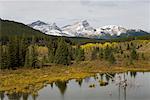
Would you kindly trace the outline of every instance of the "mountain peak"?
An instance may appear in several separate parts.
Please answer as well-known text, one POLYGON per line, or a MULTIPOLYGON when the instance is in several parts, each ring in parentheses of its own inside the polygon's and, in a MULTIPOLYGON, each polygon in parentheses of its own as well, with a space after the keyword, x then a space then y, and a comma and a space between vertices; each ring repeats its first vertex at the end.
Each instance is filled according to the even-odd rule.
POLYGON ((46 25, 48 24, 42 21, 38 20, 34 22, 33 22, 30 24, 29 25, 30 27, 37 26, 46 25))
POLYGON ((50 25, 52 31, 53 30, 57 30, 61 31, 61 29, 57 26, 55 22, 50 25))
POLYGON ((82 23, 83 26, 86 27, 90 26, 87 20, 83 20, 82 23))
POLYGON ((75 25, 87 27, 89 26, 89 24, 87 20, 84 20, 76 22, 72 25, 75 25))
POLYGON ((114 25, 105 25, 107 26, 103 26, 98 28, 97 27, 98 33, 102 33, 109 34, 112 36, 113 35, 117 35, 118 36, 123 33, 126 33, 127 29, 123 28, 125 27, 114 25))

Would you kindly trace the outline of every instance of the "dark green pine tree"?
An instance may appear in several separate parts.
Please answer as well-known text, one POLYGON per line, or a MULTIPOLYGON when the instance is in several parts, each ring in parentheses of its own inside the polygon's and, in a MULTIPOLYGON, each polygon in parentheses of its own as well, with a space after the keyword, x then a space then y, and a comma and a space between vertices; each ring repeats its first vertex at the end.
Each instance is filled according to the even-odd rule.
POLYGON ((51 63, 53 63, 54 59, 54 49, 52 44, 53 44, 51 40, 49 40, 47 44, 48 50, 48 55, 50 64, 51 63))
POLYGON ((70 55, 69 48, 70 45, 67 44, 63 38, 60 38, 58 41, 58 46, 56 50, 55 56, 54 63, 59 64, 69 65, 71 63, 71 59, 70 55))
POLYGON ((19 42, 17 37, 16 36, 12 38, 9 40, 8 50, 9 58, 9 68, 16 69, 14 68, 19 67, 19 42))
POLYGON ((131 60, 137 60, 138 59, 138 55, 136 50, 134 46, 131 50, 130 54, 131 58, 131 60))
POLYGON ((113 64, 117 61, 116 60, 113 53, 113 49, 107 46, 104 50, 104 56, 105 60, 109 61, 112 65, 113 64))
POLYGON ((112 52, 110 47, 107 46, 104 50, 104 59, 107 60, 108 60, 110 56, 110 52, 112 52))
POLYGON ((3 60, 2 62, 3 57, 2 56, 3 52, 2 49, 3 51, 2 44, 0 44, 0 69, 4 68, 3 67, 3 60))
POLYGON ((41 67, 41 64, 39 63, 41 63, 38 59, 38 54, 37 54, 35 45, 33 45, 32 48, 32 67, 34 68, 41 67))
POLYGON ((19 64, 20 66, 24 66, 25 64, 25 58, 28 45, 25 43, 25 37, 20 37, 19 40, 19 64))
POLYGON ((23 66, 27 67, 31 67, 36 68, 34 67, 39 67, 39 63, 40 63, 38 60, 38 55, 36 51, 36 47, 34 37, 32 37, 32 43, 27 49, 25 57, 25 65, 23 66))
POLYGON ((146 60, 143 52, 141 55, 142 60, 146 60))
POLYGON ((0 69, 4 69, 8 68, 9 64, 9 59, 8 50, 8 46, 4 45, 0 45, 0 69))
POLYGON ((0 45, 0 69, 3 69, 8 68, 8 59, 9 61, 8 56, 9 58, 8 53, 8 47, 5 45, 0 45))
POLYGON ((25 58, 25 62, 24 66, 27 67, 32 67, 32 59, 31 54, 29 48, 29 46, 26 52, 25 58))
POLYGON ((101 47, 99 50, 99 58, 102 59, 104 58, 104 51, 101 47))
POLYGON ((26 51, 25 61, 25 65, 23 66, 27 67, 31 67, 36 68, 34 67, 39 67, 38 64, 39 63, 37 58, 38 54, 37 56, 35 45, 30 45, 28 48, 27 53, 26 51))
POLYGON ((84 50, 80 48, 82 47, 78 46, 75 50, 75 60, 76 62, 83 61, 84 61, 85 57, 84 54, 84 50))
POLYGON ((127 50, 131 49, 130 48, 130 45, 128 43, 127 45, 127 50))

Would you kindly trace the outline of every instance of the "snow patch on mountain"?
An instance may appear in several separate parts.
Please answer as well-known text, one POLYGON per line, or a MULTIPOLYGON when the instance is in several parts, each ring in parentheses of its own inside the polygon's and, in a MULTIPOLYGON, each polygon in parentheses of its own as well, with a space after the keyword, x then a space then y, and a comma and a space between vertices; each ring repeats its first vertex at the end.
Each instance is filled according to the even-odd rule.
MULTIPOLYGON (((34 22, 30 24, 27 25, 33 28, 41 31, 46 34, 51 35, 61 36, 74 37, 80 37, 97 38, 104 38, 106 39, 111 37, 115 37, 123 35, 129 35, 131 34, 127 34, 130 30, 125 28, 121 26, 113 25, 109 25, 96 28, 91 27, 87 20, 85 20, 73 23, 74 24, 64 26, 62 27, 61 28, 56 25, 56 23, 49 24, 38 20, 39 21, 34 22)), ((133 30, 133 32, 141 32, 141 30, 133 30)))
POLYGON ((46 34, 50 35, 54 35, 61 36, 62 31, 61 30, 56 24, 56 23, 49 24, 38 20, 38 21, 32 23, 27 26, 29 26, 33 28, 41 31, 46 34))
POLYGON ((96 29, 96 33, 97 32, 100 34, 110 34, 111 36, 115 35, 118 36, 123 33, 126 33, 127 31, 128 30, 122 27, 123 26, 111 25, 106 25, 108 26, 103 26, 96 29))

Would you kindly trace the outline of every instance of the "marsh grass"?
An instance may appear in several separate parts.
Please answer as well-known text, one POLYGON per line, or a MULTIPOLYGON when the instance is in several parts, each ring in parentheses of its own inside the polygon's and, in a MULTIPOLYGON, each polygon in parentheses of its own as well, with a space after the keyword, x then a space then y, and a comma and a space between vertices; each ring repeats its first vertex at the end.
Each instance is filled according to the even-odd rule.
POLYGON ((0 92, 5 92, 6 94, 19 93, 29 93, 35 95, 37 94, 38 90, 42 89, 45 86, 51 83, 59 80, 60 81, 66 81, 70 79, 81 79, 89 76, 93 76, 97 73, 116 72, 116 73, 130 71, 150 71, 150 67, 149 64, 142 64, 142 68, 141 65, 135 65, 138 64, 140 63, 137 62, 136 64, 126 67, 121 67, 118 65, 112 65, 110 66, 107 62, 103 61, 96 60, 94 61, 85 61, 81 62, 78 64, 74 64, 70 66, 64 66, 60 65, 48 67, 44 67, 39 69, 30 69, 24 68, 16 70, 1 70, 0 73, 0 92))

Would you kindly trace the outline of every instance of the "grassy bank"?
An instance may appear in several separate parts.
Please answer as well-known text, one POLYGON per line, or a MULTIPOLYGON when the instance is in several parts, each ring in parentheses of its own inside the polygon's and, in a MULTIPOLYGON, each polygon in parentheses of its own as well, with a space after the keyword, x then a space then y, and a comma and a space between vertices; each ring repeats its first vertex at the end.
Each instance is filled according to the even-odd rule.
POLYGON ((96 60, 94 61, 86 61, 82 62, 79 64, 74 64, 70 66, 65 66, 59 65, 55 66, 55 65, 38 69, 28 69, 24 68, 16 70, 1 70, 0 73, 0 91, 4 91, 9 94, 14 93, 12 92, 23 93, 28 93, 35 94, 38 90, 42 88, 46 85, 58 80, 63 81, 76 78, 76 79, 80 79, 85 77, 93 75, 96 73, 115 72, 137 71, 150 71, 150 64, 147 62, 145 62, 139 63, 139 61, 135 62, 135 64, 128 66, 115 65, 111 65, 108 63, 104 61, 100 61, 96 60))

